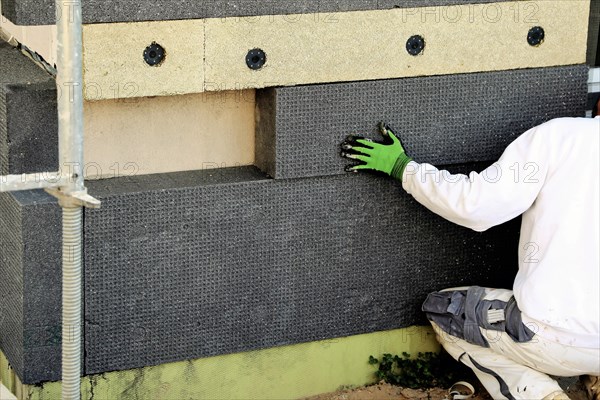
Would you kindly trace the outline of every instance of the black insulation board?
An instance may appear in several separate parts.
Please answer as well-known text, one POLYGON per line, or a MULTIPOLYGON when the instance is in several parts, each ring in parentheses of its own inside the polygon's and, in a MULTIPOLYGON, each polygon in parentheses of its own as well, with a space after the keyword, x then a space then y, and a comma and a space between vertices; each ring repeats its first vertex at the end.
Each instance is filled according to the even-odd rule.
POLYGON ((509 143, 528 129, 554 118, 585 115, 587 92, 588 67, 584 65, 560 67, 358 82, 271 88, 257 91, 256 164, 265 172, 278 179, 343 174, 343 167, 349 162, 339 157, 339 145, 348 134, 360 134, 376 139, 381 139, 376 129, 377 122, 384 120, 391 124, 400 137, 408 154, 418 161, 441 165, 497 159, 509 143))
MULTIPOLYGON (((293 1, 271 0, 111 0, 87 0, 82 2, 84 24, 85 23, 176 20, 240 16, 277 15, 323 12, 328 13, 379 9, 404 8, 477 3, 491 3, 499 0, 307 0, 293 1)), ((21 25, 43 25, 55 23, 55 15, 54 0, 1 0, 3 15, 14 23, 21 25)), ((57 14, 62 15, 70 10, 67 3, 57 14)))
POLYGON ((23 244, 20 208, 12 198, 10 194, 0 193, 0 319, 0 348, 10 361, 12 366, 22 378, 24 369, 23 296, 23 244))
POLYGON ((0 193, 0 293, 2 297, 0 304, 0 348, 22 381, 27 384, 59 379, 61 359, 61 234, 60 209, 53 198, 41 191, 26 191, 28 192, 0 193))
POLYGON ((16 49, 5 43, 0 42, 0 175, 57 171, 58 165, 58 133, 57 94, 55 81, 51 76, 16 49))
POLYGON ((401 189, 399 182, 369 175, 324 177, 292 180, 269 180, 253 166, 221 170, 167 174, 90 183, 90 193, 103 201, 102 209, 85 211, 85 373, 92 374, 164 363, 397 328, 426 323, 419 307, 428 292, 446 287, 475 284, 510 288, 516 271, 519 220, 480 234, 451 224, 425 210, 401 189))
MULTIPOLYGON (((475 284, 498 287, 511 287, 517 263, 518 220, 480 234, 454 225, 426 211, 401 189, 399 182, 366 174, 290 180, 269 180, 254 166, 219 170, 161 174, 88 182, 90 193, 103 201, 101 210, 85 210, 84 245, 85 325, 83 374, 91 374, 397 328, 426 323, 419 306, 428 292, 447 287, 475 284)), ((0 308, 0 346, 25 384, 60 379, 60 209, 43 190, 0 195, 0 236, 3 241, 0 288, 9 295, 0 308)), ((486 167, 482 165, 452 167, 463 172, 486 167)))

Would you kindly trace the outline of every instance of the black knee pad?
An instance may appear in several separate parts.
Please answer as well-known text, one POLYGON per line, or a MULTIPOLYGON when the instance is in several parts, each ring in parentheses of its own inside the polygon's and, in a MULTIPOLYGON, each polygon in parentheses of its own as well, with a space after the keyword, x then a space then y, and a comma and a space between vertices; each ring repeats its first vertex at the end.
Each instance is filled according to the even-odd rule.
POLYGON ((485 288, 473 286, 463 290, 435 292, 428 295, 422 307, 428 319, 440 327, 443 331, 452 336, 457 337, 473 344, 489 348, 489 343, 483 335, 480 328, 496 331, 505 332, 515 341, 521 343, 530 341, 535 333, 523 324, 520 311, 513 296, 507 302, 500 300, 484 300, 485 294, 485 288))

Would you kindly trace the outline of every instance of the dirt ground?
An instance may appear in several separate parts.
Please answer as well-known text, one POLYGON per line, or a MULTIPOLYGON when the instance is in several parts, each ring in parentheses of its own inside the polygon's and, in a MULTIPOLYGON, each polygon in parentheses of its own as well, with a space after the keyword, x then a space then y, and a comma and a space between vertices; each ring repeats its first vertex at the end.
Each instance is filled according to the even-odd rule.
MULTIPOLYGON (((307 400, 408 400, 412 399, 433 400, 451 399, 448 396, 448 389, 436 388, 424 390, 419 390, 403 388, 382 382, 376 385, 369 386, 353 389, 342 390, 332 393, 324 394, 304 399, 307 400)), ((587 400, 587 396, 584 389, 579 382, 574 382, 566 386, 566 391, 571 400, 587 400)), ((491 396, 476 382, 470 382, 476 387, 476 394, 470 399, 475 400, 492 400, 491 396)))
MULTIPOLYGON (((422 390, 411 389, 395 386, 385 383, 381 383, 376 385, 363 387, 351 390, 342 390, 337 392, 319 395, 305 400, 407 400, 411 399, 438 400, 448 399, 448 389, 435 388, 422 390)), ((492 398, 485 392, 475 394, 471 399, 476 400, 489 400, 492 398)))

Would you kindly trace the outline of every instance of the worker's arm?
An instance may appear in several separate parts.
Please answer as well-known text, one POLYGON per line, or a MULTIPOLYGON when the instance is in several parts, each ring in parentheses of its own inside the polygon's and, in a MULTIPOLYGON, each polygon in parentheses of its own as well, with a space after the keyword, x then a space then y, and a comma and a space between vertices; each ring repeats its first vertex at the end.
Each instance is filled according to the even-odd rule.
POLYGON ((477 231, 483 231, 518 216, 529 208, 535 200, 546 177, 548 155, 543 153, 547 147, 543 145, 541 135, 537 134, 535 128, 522 135, 509 146, 498 161, 480 173, 472 172, 469 176, 461 174, 451 174, 447 171, 441 171, 429 164, 421 164, 411 161, 407 164, 401 176, 404 189, 419 202, 432 211, 450 221, 477 231))

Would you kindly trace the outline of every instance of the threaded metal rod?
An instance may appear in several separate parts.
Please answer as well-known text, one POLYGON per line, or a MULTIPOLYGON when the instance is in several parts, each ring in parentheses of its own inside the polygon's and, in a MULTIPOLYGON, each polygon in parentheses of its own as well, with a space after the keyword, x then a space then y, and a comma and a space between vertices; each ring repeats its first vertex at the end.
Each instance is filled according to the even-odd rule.
POLYGON ((81 346, 81 291, 82 239, 82 207, 63 207, 63 269, 62 304, 63 309, 62 334, 62 400, 80 400, 81 346))

